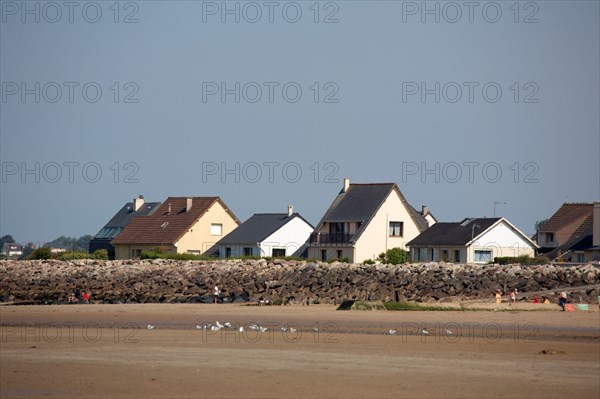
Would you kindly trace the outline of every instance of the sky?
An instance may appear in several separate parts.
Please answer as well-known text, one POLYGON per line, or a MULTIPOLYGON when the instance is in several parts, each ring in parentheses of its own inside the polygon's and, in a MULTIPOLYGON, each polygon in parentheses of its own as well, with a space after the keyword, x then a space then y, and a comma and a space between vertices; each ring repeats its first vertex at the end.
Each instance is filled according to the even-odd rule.
POLYGON ((415 209, 426 205, 439 221, 457 221, 470 217, 504 216, 527 234, 533 234, 535 222, 549 217, 565 202, 590 202, 600 199, 600 6, 598 1, 459 2, 361 1, 85 1, 0 1, 0 162, 0 235, 11 234, 17 242, 45 243, 59 236, 95 235, 124 204, 141 194, 149 201, 163 201, 169 196, 220 196, 242 222, 257 212, 285 212, 289 204, 315 226, 341 188, 343 177, 355 183, 395 182, 415 209))

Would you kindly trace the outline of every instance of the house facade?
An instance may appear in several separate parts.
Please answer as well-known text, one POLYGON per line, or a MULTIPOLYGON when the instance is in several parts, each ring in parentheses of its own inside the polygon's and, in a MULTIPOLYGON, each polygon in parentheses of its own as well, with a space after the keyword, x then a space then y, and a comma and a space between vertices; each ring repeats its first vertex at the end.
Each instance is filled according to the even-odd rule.
POLYGON ((467 218, 460 222, 452 223, 438 222, 408 243, 410 250, 410 259, 414 262, 433 262, 474 263, 486 263, 493 261, 495 257, 515 257, 525 255, 534 257, 537 244, 504 218, 467 218))
POLYGON ((343 187, 309 238, 308 247, 308 257, 325 261, 338 258, 348 258, 350 262, 361 262, 368 259, 375 259, 381 253, 395 247, 406 248, 406 244, 423 231, 428 228, 428 223, 425 217, 414 209, 406 200, 395 183, 352 184, 345 178, 343 187))
POLYGON ((593 238, 594 228, 598 229, 599 222, 594 223, 600 211, 600 202, 593 203, 565 203, 542 225, 538 229, 536 233, 536 241, 540 248, 537 254, 545 256, 554 261, 573 262, 578 263, 589 262, 598 257, 598 250, 593 249, 595 245, 593 238))
POLYGON ((259 213, 255 214, 226 236, 217 243, 219 257, 224 258, 247 256, 270 256, 274 257, 299 256, 305 251, 307 241, 314 227, 299 214, 293 213, 293 209, 290 205, 287 213, 259 213))
POLYGON ((89 246, 89 252, 92 253, 97 250, 104 249, 107 251, 109 259, 115 259, 115 248, 110 242, 121 233, 134 217, 141 216, 147 216, 151 215, 158 209, 161 204, 160 202, 145 202, 144 198, 141 194, 131 202, 126 203, 106 224, 90 241, 89 246))
POLYGON ((204 254, 212 248, 218 241, 237 227, 240 223, 237 218, 219 197, 168 197, 152 215, 133 218, 125 228, 111 243, 115 248, 116 259, 122 259, 137 258, 145 251, 159 250, 168 253, 177 253, 204 254))

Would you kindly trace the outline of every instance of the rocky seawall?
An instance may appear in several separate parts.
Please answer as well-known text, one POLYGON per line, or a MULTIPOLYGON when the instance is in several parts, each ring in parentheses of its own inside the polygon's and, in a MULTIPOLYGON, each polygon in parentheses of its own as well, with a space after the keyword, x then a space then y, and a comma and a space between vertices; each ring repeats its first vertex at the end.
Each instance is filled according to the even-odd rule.
MULTIPOLYGON (((212 289, 216 283, 222 289, 221 300, 237 302, 268 300, 272 302, 284 299, 299 303, 338 303, 351 299, 393 301, 454 301, 474 299, 489 299, 492 303, 494 291, 499 288, 505 293, 516 287, 521 294, 545 290, 557 291, 566 288, 600 284, 600 268, 592 265, 567 266, 545 265, 528 266, 514 265, 476 265, 432 263, 397 265, 371 265, 336 263, 331 264, 293 261, 233 260, 214 262, 200 261, 148 260, 104 261, 94 260, 60 261, 52 260, 18 261, 2 260, 0 264, 0 302, 45 304, 66 303, 69 295, 77 288, 89 293, 91 303, 212 302, 212 289)), ((590 287, 569 293, 572 300, 582 303, 597 303, 600 293, 597 287, 590 287)), ((556 294, 551 294, 550 299, 556 303, 556 294)))

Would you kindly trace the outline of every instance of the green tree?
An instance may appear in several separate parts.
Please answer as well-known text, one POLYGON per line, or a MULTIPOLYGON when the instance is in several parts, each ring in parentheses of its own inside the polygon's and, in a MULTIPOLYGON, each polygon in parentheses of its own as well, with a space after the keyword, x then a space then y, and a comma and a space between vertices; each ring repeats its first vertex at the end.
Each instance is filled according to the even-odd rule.
POLYGON ((0 248, 2 248, 5 242, 6 243, 15 243, 15 241, 12 236, 12 235, 8 234, 10 235, 6 235, 0 238, 0 248))
POLYGON ((544 219, 536 222, 534 227, 536 232, 540 229, 540 227, 546 223, 550 219, 544 219))

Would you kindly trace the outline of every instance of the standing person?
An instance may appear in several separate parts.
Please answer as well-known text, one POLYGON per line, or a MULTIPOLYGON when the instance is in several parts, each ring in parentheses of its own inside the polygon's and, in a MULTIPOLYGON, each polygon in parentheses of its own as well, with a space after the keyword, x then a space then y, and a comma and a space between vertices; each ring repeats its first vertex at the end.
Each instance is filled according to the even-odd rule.
POLYGON ((517 302, 516 301, 516 296, 518 292, 516 288, 511 292, 510 296, 512 304, 513 303, 517 302))
POLYGON ((79 288, 76 288, 74 292, 74 296, 76 300, 76 301, 78 304, 81 300, 81 292, 79 288))
POLYGON ((565 308, 565 304, 569 301, 567 301, 567 295, 564 291, 560 293, 559 302, 559 304, 563 310, 564 312, 565 308))
POLYGON ((87 292, 83 292, 83 298, 84 302, 89 304, 89 294, 87 292))
POLYGON ((219 295, 220 291, 217 284, 216 286, 215 284, 214 291, 214 304, 217 304, 218 302, 219 295))
POLYGON ((499 290, 498 288, 495 295, 496 301, 497 304, 501 303, 501 299, 502 295, 500 288, 499 290))

